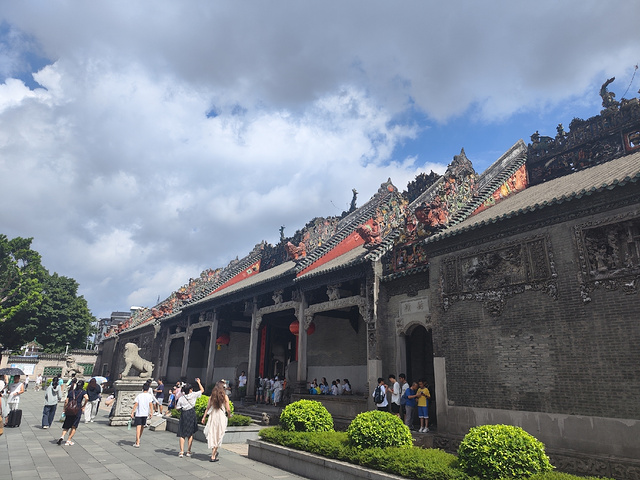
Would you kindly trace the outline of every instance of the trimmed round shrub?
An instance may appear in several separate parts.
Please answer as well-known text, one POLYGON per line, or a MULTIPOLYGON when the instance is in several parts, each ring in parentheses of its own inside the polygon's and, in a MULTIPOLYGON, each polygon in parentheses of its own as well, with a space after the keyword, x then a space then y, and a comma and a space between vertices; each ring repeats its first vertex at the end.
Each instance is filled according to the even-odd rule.
POLYGON ((514 478, 525 478, 540 473, 548 472, 553 469, 545 452, 543 443, 519 427, 507 425, 484 425, 472 428, 461 443, 458 452, 459 465, 467 474, 485 479, 514 478))
POLYGON ((290 404, 283 409, 280 418, 280 425, 283 429, 288 431, 311 432, 318 432, 333 431, 333 418, 321 402, 303 399, 290 404))
MULTIPOLYGON (((202 395, 196 400, 195 407, 196 416, 199 422, 204 415, 210 397, 206 395, 202 395)), ((232 416, 234 412, 234 407, 231 400, 229 400, 230 408, 232 416)))
POLYGON ((411 447, 413 445, 411 432, 407 426, 396 416, 390 413, 376 410, 360 413, 350 424, 347 430, 348 441, 350 445, 361 448, 411 447))

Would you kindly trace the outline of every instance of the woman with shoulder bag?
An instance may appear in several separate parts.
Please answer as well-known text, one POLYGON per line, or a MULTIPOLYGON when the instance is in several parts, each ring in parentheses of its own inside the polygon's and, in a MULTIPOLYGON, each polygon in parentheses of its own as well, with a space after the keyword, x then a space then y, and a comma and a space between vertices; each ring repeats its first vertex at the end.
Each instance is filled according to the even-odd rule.
POLYGON ((179 438, 180 447, 179 458, 185 456, 184 448, 185 438, 188 440, 186 456, 190 458, 192 454, 191 449, 194 435, 198 429, 197 420, 195 410, 195 404, 197 400, 202 394, 204 390, 199 378, 196 378, 200 391, 192 391, 192 385, 186 384, 182 389, 182 394, 176 404, 176 408, 182 411, 179 422, 177 435, 179 438))
POLYGON ((75 445, 72 439, 75 434, 78 427, 83 410, 85 405, 88 400, 88 396, 83 388, 84 386, 84 381, 78 380, 75 385, 75 388, 70 388, 64 405, 65 418, 62 428, 63 429, 61 437, 58 439, 57 444, 61 445, 65 438, 67 431, 70 431, 69 437, 65 444, 67 446, 75 445))

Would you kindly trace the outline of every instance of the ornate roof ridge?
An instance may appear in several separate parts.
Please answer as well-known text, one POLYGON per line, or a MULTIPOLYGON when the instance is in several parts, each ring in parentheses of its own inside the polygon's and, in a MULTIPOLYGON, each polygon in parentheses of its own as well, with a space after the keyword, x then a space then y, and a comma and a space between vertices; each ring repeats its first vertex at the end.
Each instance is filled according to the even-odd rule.
POLYGON ((637 183, 640 179, 640 152, 636 152, 571 174, 559 177, 537 185, 532 186, 521 192, 506 199, 499 205, 487 210, 487 214, 474 223, 473 222, 478 216, 465 219, 470 224, 459 224, 453 228, 447 229, 423 240, 425 244, 438 242, 451 237, 514 217, 565 203, 605 190, 610 190, 631 183, 637 183), (539 201, 533 202, 520 207, 516 204, 510 209, 506 209, 519 200, 522 201, 523 196, 535 196, 539 201), (626 172, 614 173, 607 179, 601 178, 609 172, 615 172, 624 167, 625 160, 630 164, 626 172), (560 191, 564 185, 579 185, 572 189, 566 188, 564 193, 556 195, 552 192, 560 191), (549 191, 553 197, 547 199, 541 194, 549 191))
POLYGON ((321 246, 315 249, 297 263, 296 268, 297 273, 301 271, 325 255, 356 230, 357 228, 375 215, 377 209, 383 201, 393 194, 398 195, 398 191, 389 178, 388 181, 383 183, 375 194, 361 207, 357 209, 339 222, 336 233, 321 246))
POLYGON ((527 155, 527 147, 523 140, 521 139, 501 156, 482 173, 478 180, 478 191, 474 198, 453 217, 448 227, 460 223, 470 216, 475 210, 521 167, 526 163, 527 155))

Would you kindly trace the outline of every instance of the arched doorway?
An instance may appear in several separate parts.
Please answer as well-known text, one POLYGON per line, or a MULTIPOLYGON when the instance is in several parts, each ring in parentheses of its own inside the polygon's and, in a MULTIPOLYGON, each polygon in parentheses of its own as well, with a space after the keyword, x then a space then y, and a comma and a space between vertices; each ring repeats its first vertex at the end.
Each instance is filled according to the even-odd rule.
POLYGON ((437 400, 435 396, 435 381, 433 355, 433 349, 432 330, 427 330, 423 325, 416 325, 409 330, 405 336, 406 342, 406 360, 408 381, 412 382, 424 379, 431 395, 431 399, 429 403, 429 428, 437 424, 435 404, 437 400))

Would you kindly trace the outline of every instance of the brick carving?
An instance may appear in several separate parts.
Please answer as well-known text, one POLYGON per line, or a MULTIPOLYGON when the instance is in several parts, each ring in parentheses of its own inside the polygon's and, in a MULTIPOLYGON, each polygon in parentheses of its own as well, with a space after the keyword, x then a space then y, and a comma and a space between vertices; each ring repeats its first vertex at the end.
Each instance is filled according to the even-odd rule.
POLYGON ((553 298, 557 298, 557 287, 555 267, 549 239, 545 237, 535 237, 520 241, 503 244, 489 250, 478 251, 470 255, 451 256, 445 259, 441 268, 442 305, 445 311, 456 301, 471 300, 481 302, 492 316, 500 316, 509 297, 530 290, 544 291, 553 298))
POLYGON ((593 222, 589 222, 575 226, 575 233, 581 270, 581 295, 583 302, 587 303, 591 301, 591 292, 597 288, 603 288, 609 290, 620 290, 627 294, 633 294, 637 293, 640 280, 640 218, 631 214, 626 214, 593 222))

